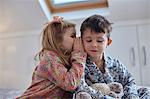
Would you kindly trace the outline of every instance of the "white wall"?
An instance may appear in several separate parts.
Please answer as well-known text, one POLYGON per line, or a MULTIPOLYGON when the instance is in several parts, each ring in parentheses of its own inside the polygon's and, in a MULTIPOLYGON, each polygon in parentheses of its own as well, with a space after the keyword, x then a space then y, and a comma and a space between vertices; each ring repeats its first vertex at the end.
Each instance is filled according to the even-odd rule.
POLYGON ((4 88, 9 89, 9 88, 20 89, 25 89, 31 82, 31 78, 33 70, 35 66, 34 55, 39 51, 40 47, 40 31, 25 31, 20 34, 19 32, 17 33, 6 33, 10 35, 6 35, 0 36, 0 74, 0 88, 4 88))
POLYGON ((108 0, 109 4, 110 14, 111 19, 117 21, 135 20, 138 20, 148 18, 146 19, 150 18, 150 0, 108 0))
POLYGON ((3 10, 3 2, 4 1, 0 0, 0 33, 3 29, 3 24, 2 26, 3 22, 3 13, 4 15, 3 10))

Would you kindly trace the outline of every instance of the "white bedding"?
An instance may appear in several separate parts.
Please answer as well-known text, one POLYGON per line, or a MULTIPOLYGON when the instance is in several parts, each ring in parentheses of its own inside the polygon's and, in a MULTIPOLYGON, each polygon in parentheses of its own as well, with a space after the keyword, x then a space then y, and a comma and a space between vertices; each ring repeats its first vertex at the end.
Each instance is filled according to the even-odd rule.
MULTIPOLYGON (((14 99, 18 96, 22 94, 23 91, 22 90, 12 89, 0 89, 0 99, 14 99)), ((142 86, 138 86, 137 89, 139 89, 140 87, 144 87, 142 86)), ((150 92, 150 87, 145 87, 149 89, 150 92)))
POLYGON ((23 91, 15 89, 0 89, 0 99, 14 99, 18 96, 22 94, 23 91))

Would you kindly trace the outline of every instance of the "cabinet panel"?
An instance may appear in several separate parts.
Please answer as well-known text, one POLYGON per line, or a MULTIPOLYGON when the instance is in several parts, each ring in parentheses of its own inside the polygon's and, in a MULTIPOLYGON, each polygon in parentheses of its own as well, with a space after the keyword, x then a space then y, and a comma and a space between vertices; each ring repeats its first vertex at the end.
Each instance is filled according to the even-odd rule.
POLYGON ((2 42, 0 39, 0 89, 2 86, 2 80, 3 82, 2 75, 2 64, 3 56, 2 58, 3 54, 3 48, 2 50, 3 46, 1 42, 2 42))
POLYGON ((125 65, 132 74, 135 79, 135 80, 137 84, 137 85, 141 85, 141 76, 140 72, 139 59, 138 48, 137 37, 136 26, 122 26, 118 27, 114 27, 111 35, 112 39, 112 45, 107 47, 109 48, 107 49, 108 53, 109 53, 113 56, 119 59, 124 65, 125 63, 125 65))
POLYGON ((138 26, 138 30, 139 42, 139 46, 140 44, 139 49, 140 49, 139 51, 140 55, 139 59, 140 57, 141 70, 142 70, 141 74, 142 72, 142 81, 143 85, 150 86, 150 76, 149 78, 150 74, 150 24, 148 25, 149 24, 145 25, 147 24, 138 26))

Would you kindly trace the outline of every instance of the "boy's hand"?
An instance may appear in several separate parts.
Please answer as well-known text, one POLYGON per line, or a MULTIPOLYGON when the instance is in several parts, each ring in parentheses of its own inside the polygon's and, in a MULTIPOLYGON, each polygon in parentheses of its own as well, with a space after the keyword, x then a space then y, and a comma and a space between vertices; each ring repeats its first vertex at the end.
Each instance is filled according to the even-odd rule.
POLYGON ((74 51, 83 52, 84 52, 83 44, 81 38, 79 37, 77 38, 75 38, 73 48, 74 51))

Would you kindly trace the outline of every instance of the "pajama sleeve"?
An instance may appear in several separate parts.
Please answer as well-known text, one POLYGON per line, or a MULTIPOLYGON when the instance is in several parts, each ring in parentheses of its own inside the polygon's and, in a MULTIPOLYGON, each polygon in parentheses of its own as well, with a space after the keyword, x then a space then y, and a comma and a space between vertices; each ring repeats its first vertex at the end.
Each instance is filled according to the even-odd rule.
POLYGON ((124 97, 123 95, 122 99, 139 99, 139 98, 136 87, 135 82, 131 74, 123 64, 117 60, 116 61, 117 64, 115 65, 118 66, 119 70, 118 68, 118 72, 120 79, 119 78, 120 81, 118 82, 122 83, 124 90, 124 97))

